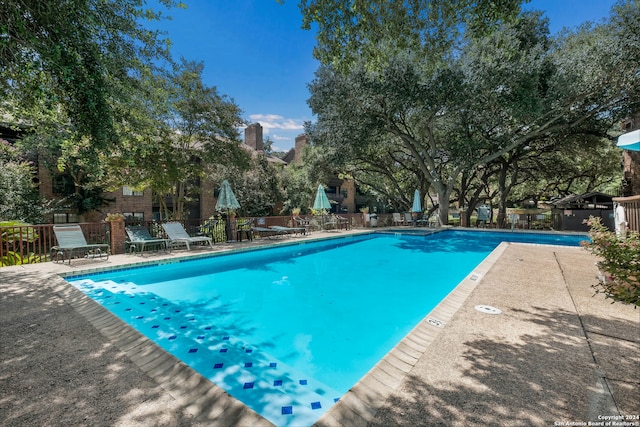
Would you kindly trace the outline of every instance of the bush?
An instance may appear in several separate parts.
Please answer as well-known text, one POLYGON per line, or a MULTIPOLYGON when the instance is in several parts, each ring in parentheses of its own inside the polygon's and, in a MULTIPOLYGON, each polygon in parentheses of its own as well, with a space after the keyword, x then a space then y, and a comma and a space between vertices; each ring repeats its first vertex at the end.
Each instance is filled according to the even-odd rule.
POLYGON ((585 242, 583 246, 602 260, 597 263, 601 273, 599 283, 592 285, 596 290, 596 294, 603 293, 614 302, 618 301, 633 304, 637 307, 640 303, 640 236, 638 232, 628 231, 625 237, 620 237, 603 225, 600 218, 590 217, 587 223, 591 228, 590 233, 591 242, 585 242))

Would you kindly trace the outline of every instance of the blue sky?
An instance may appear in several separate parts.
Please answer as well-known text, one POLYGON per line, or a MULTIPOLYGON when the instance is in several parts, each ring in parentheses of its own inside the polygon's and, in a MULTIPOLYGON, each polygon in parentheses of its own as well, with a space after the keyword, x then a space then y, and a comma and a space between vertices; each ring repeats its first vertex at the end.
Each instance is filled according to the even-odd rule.
MULTIPOLYGON (((160 23, 159 27, 167 32, 167 36, 172 42, 173 57, 205 62, 203 80, 208 85, 217 87, 219 92, 233 99, 244 112, 243 117, 251 123, 258 122, 262 124, 265 136, 270 136, 276 150, 285 151, 293 147, 296 136, 303 132, 303 123, 314 119, 306 101, 309 97, 307 85, 313 80, 318 64, 312 56, 312 50, 315 44, 315 33, 301 29, 301 18, 297 0, 288 0, 282 5, 273 0, 182 0, 189 6, 186 10, 172 9, 167 12, 174 19, 160 23)), ((551 32, 555 33, 564 27, 575 27, 586 21, 598 22, 608 15, 614 0, 534 0, 524 6, 525 9, 542 10, 549 19, 551 32)))

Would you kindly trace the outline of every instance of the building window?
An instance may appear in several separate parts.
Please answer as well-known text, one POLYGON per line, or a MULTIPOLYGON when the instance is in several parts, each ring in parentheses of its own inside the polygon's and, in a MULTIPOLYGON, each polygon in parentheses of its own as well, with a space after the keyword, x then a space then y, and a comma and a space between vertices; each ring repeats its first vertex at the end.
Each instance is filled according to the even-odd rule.
POLYGON ((77 223, 78 221, 78 215, 74 213, 54 213, 53 216, 53 222, 57 224, 68 223, 77 223))
POLYGON ((53 194, 60 195, 67 195, 75 193, 75 188, 73 180, 71 176, 67 174, 55 174, 52 178, 52 188, 53 194))
POLYGON ((127 186, 123 186, 122 193, 123 191, 123 196, 142 196, 143 194, 144 193, 140 191, 136 191, 127 186))
POLYGON ((123 212, 123 216, 124 216, 126 221, 130 221, 141 222, 144 220, 144 213, 142 212, 123 212))

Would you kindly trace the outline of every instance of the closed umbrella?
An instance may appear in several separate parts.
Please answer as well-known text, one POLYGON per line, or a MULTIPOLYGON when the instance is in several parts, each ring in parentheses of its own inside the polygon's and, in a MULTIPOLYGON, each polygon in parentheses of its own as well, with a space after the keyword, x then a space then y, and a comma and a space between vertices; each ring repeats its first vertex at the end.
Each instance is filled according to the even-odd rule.
POLYGON ((421 203, 421 199, 419 190, 415 189, 414 196, 412 208, 412 212, 421 212, 422 210, 421 203))
POLYGON ((330 210, 331 208, 330 202, 328 198, 322 185, 320 184, 318 187, 314 202, 313 209, 318 210, 323 209, 330 210))
POLYGON ((240 208, 240 205, 235 196, 228 181, 225 178, 222 182, 216 205, 216 210, 220 211, 227 210, 231 209, 236 210, 240 208))
MULTIPOLYGON (((226 179, 222 181, 220 190, 216 204, 216 210, 221 211, 228 211, 232 209, 236 210, 240 208, 240 205, 235 196, 228 181, 226 179)), ((225 222, 225 230, 227 241, 233 240, 233 234, 231 220, 229 217, 225 222)))
POLYGON ((330 210, 331 207, 330 202, 325 192, 324 187, 320 184, 318 187, 315 198, 313 208, 315 210, 322 210, 322 227, 324 230, 324 218, 325 210, 330 210))
POLYGON ((417 188, 414 192, 413 204, 411 209, 413 221, 413 225, 416 226, 417 224, 417 214, 418 212, 422 212, 421 201, 420 193, 418 189, 417 188))

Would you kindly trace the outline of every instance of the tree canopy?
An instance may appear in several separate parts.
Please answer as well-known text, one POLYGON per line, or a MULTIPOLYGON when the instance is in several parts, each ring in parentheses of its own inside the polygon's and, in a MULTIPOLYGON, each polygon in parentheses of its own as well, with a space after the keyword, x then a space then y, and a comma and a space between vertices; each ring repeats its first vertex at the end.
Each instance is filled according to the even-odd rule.
MULTIPOLYGON (((326 153, 346 166, 381 170, 385 168, 410 168, 413 176, 409 183, 416 188, 432 187, 438 196, 442 223, 447 223, 449 199, 463 177, 479 176, 486 180, 496 175, 501 167, 512 168, 517 160, 551 148, 562 151, 564 144, 580 144, 587 151, 589 138, 603 138, 615 122, 637 107, 640 76, 636 26, 630 23, 640 12, 631 2, 618 3, 609 22, 596 26, 585 26, 556 38, 550 37, 546 22, 539 13, 527 12, 513 16, 516 5, 484 25, 469 25, 468 30, 458 33, 465 23, 477 22, 477 10, 469 8, 456 20, 442 22, 453 27, 448 31, 438 31, 445 49, 435 50, 426 45, 429 38, 416 36, 423 27, 428 34, 433 25, 430 13, 440 2, 400 2, 388 7, 387 2, 350 2, 354 9, 416 18, 407 28, 397 27, 385 29, 341 8, 334 14, 340 23, 334 30, 322 20, 319 24, 319 48, 324 62, 311 85, 310 106, 319 119, 308 130, 314 143, 325 148, 326 153), (416 48, 394 44, 393 40, 411 38, 416 48), (335 48, 340 44, 350 50, 348 59, 335 48), (424 14, 416 13, 418 6, 427 8, 424 14)), ((319 20, 313 7, 306 8, 308 22, 319 20)), ((316 6, 326 4, 318 1, 310 4, 316 6)))
MULTIPOLYGON (((15 108, 9 111, 16 120, 28 120, 44 106, 61 108, 70 122, 81 136, 90 138, 94 147, 103 148, 116 142, 115 124, 119 119, 119 110, 114 104, 125 101, 139 83, 139 77, 154 66, 155 59, 168 57, 167 43, 158 32, 146 29, 141 23, 143 19, 154 20, 161 18, 161 13, 145 7, 143 0, 119 0, 106 2, 97 0, 42 1, 37 0, 4 0, 0 11, 0 96, 3 100, 2 109, 15 108)), ((179 4, 172 0, 159 0, 162 5, 170 6, 179 4)))
MULTIPOLYGON (((27 130, 27 136, 20 144, 23 150, 38 156, 39 162, 53 172, 62 171, 72 176, 75 192, 66 205, 82 213, 99 207, 107 201, 101 197, 102 192, 124 185, 140 189, 150 187, 159 195, 170 195, 174 200, 172 216, 180 219, 184 213, 184 205, 201 180, 222 164, 246 165, 247 158, 239 147, 238 126, 242 124, 241 111, 234 101, 201 81, 203 64, 195 62, 174 62, 169 52, 170 42, 158 31, 148 29, 144 22, 165 19, 163 12, 150 8, 145 0, 75 0, 63 1, 9 0, 4 2, 0 12, 0 116, 3 122, 19 124, 27 130)), ((183 7, 183 3, 173 0, 159 0, 158 6, 183 7)))

